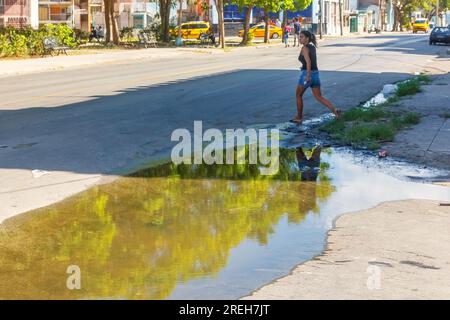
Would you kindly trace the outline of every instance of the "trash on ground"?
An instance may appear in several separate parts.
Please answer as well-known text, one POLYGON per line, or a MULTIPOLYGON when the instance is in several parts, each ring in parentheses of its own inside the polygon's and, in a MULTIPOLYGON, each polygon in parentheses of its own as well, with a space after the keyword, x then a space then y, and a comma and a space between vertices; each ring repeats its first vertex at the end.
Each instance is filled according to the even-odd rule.
POLYGON ((394 95, 397 90, 397 86, 393 84, 387 84, 385 85, 384 86, 382 92, 385 96, 388 95, 394 95))
POLYGON ((49 174, 49 172, 44 170, 35 169, 33 170, 32 171, 33 178, 39 178, 47 174, 49 174))
POLYGON ((378 156, 381 158, 383 158, 387 157, 388 153, 387 154, 387 150, 381 150, 378 152, 378 156))

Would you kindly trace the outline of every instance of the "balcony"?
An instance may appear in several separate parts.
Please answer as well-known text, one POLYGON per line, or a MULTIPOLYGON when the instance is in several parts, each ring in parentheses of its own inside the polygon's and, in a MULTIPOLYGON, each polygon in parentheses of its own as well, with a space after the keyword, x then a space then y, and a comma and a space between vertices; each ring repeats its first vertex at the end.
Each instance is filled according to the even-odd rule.
POLYGON ((72 4, 72 0, 39 0, 39 4, 72 4))
POLYGON ((61 23, 70 22, 72 18, 71 14, 64 13, 62 14, 50 14, 49 16, 43 17, 41 15, 40 19, 40 23, 61 23))

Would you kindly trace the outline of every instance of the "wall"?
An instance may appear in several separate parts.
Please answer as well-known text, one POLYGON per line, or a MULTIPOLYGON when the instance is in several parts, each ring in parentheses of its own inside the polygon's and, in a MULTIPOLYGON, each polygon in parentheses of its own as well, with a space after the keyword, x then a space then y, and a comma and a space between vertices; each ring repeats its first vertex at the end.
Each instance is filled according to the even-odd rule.
POLYGON ((3 23, 3 26, 7 26, 22 27, 28 25, 30 25, 31 21, 31 0, 3 0, 3 4, 4 12, 0 19, 3 23))

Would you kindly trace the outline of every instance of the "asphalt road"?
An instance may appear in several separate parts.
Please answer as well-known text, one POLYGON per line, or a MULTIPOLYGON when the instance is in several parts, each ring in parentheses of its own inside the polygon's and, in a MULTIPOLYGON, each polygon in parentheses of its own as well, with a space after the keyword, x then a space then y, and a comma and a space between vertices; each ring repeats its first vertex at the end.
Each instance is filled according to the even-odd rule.
MULTIPOLYGON (((295 89, 299 73, 298 48, 284 48, 280 46, 258 47, 215 54, 200 53, 154 60, 100 65, 93 67, 9 77, 0 79, 0 220, 23 211, 49 204, 98 183, 102 177, 128 171, 170 153, 171 148, 170 135, 175 128, 193 129, 193 120, 202 120, 204 128, 244 128, 249 125, 286 122, 295 115, 295 89), (45 175, 39 172, 32 174, 33 169, 48 171, 45 175)), ((415 73, 427 70, 434 73, 440 73, 438 54, 446 51, 444 46, 428 46, 427 36, 408 34, 328 39, 320 44, 318 54, 323 94, 337 106, 345 110, 367 100, 382 89, 382 85, 404 79, 415 73)), ((305 119, 328 112, 326 108, 315 102, 310 92, 305 97, 305 119)))

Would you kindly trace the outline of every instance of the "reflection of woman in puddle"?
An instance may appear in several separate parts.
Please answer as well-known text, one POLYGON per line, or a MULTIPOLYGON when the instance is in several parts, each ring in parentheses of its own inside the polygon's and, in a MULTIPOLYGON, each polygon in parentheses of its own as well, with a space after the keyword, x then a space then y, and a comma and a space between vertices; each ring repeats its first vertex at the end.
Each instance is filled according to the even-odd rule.
MULTIPOLYGON (((300 214, 305 214, 311 211, 315 212, 317 209, 317 199, 316 188, 318 187, 316 182, 320 168, 320 161, 321 147, 317 146, 313 151, 311 157, 308 159, 305 154, 301 147, 297 148, 296 153, 298 164, 299 169, 301 173, 301 179, 306 182, 300 184, 298 188, 299 204, 298 210, 300 214)), ((294 220, 289 222, 295 222, 294 220)))
POLYGON ((317 63, 316 49, 317 45, 315 35, 308 31, 301 31, 299 38, 299 42, 303 45, 302 46, 298 60, 302 63, 301 73, 296 92, 297 102, 297 116, 291 121, 298 124, 302 124, 303 110, 303 95, 307 88, 310 87, 316 100, 328 108, 338 118, 340 117, 341 111, 333 106, 331 102, 322 96, 321 89, 321 85, 317 63))
POLYGON ((321 150, 322 150, 321 146, 317 146, 313 151, 311 157, 308 159, 305 154, 301 147, 297 148, 296 153, 299 168, 301 175, 303 181, 316 181, 318 174, 320 170, 320 160, 321 150))

